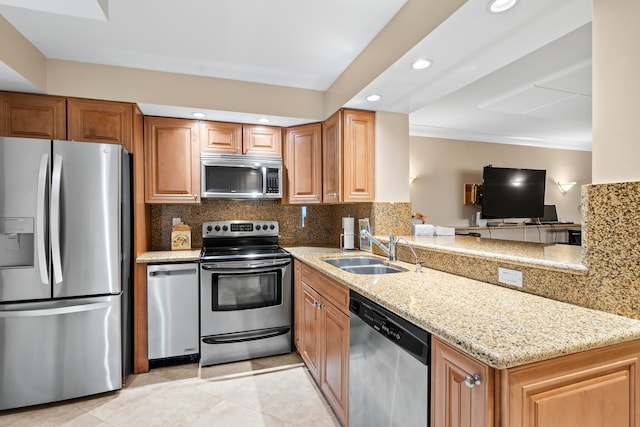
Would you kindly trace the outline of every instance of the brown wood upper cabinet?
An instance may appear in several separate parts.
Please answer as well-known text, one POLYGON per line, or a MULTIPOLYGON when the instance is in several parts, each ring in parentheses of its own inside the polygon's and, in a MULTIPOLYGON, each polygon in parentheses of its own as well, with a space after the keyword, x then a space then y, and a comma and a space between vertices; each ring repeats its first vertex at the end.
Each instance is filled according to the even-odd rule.
POLYGON ((71 140, 102 143, 120 144, 132 153, 132 129, 134 104, 118 102, 76 98, 67 98, 68 139, 71 140))
POLYGON ((242 150, 242 124, 221 122, 200 121, 200 146, 201 152, 211 152, 223 154, 241 154, 242 150))
POLYGON ((322 128, 321 123, 306 124, 285 129, 285 146, 283 154, 283 161, 287 175, 284 203, 294 204, 298 203, 305 204, 322 203, 322 143, 321 138, 322 128))
POLYGON ((200 145, 201 152, 209 152, 223 154, 240 154, 270 156, 282 156, 282 137, 281 128, 272 126, 250 125, 244 125, 237 123, 203 121, 199 123, 201 128, 200 145))
POLYGON ((199 127, 198 122, 193 120, 157 117, 146 116, 144 120, 145 186, 145 203, 196 203, 200 201, 200 160, 199 127))
POLYGON ((374 201, 375 193, 375 113, 370 111, 342 109, 335 113, 323 123, 322 135, 323 141, 322 145, 323 155, 322 163, 323 171, 323 203, 356 202, 374 201))
POLYGON ((0 136, 67 140, 66 99, 62 97, 43 95, 8 92, 0 92, 0 136))

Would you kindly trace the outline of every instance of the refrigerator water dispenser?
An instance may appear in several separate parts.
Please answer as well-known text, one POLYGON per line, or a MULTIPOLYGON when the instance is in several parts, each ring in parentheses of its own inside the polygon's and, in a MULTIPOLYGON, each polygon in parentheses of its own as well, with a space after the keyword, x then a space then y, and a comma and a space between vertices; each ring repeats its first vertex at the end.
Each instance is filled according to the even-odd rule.
POLYGON ((21 267, 33 267, 34 263, 34 218, 27 217, 21 218, 6 218, 0 218, 0 268, 21 267))

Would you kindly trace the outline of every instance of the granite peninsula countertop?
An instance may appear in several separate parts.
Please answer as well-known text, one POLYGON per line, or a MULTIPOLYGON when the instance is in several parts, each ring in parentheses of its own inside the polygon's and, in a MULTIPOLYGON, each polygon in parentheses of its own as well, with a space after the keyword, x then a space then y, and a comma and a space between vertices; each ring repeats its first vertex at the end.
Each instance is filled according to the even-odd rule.
MULTIPOLYGON (((313 267, 358 293, 378 303, 481 361, 497 369, 504 369, 613 344, 640 339, 640 321, 608 313, 557 301, 463 277, 426 268, 416 274, 414 265, 402 262, 389 263, 406 268, 407 272, 382 275, 359 275, 348 273, 323 261, 327 257, 371 256, 370 253, 358 251, 343 252, 338 249, 310 247, 285 248, 296 258, 313 267)), ((557 262, 565 256, 570 265, 574 255, 555 255, 549 261, 542 252, 538 256, 540 262, 557 262)), ((449 239, 454 250, 475 251, 472 245, 456 243, 456 239, 449 239)), ((435 243, 431 240, 415 236, 415 244, 428 245, 435 243)), ((443 238, 433 237, 439 246, 443 244, 443 238)), ((486 241, 482 247, 487 250, 486 241)), ((576 263, 575 269, 582 264, 576 263)))
MULTIPOLYGON (((581 246, 562 244, 544 244, 527 242, 480 238, 467 236, 422 236, 408 235, 403 237, 399 244, 405 244, 404 238, 415 248, 419 248, 461 255, 489 260, 505 261, 528 266, 577 274, 587 274, 588 270, 583 263, 583 255, 581 246)), ((376 238, 384 243, 389 244, 388 236, 376 236, 376 238)))

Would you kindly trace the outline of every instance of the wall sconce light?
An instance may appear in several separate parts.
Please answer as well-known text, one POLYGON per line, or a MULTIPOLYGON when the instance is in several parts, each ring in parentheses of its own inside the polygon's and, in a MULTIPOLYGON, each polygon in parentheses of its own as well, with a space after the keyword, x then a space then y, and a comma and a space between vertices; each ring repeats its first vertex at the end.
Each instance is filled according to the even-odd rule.
POLYGON ((409 183, 410 185, 415 181, 417 177, 414 175, 410 175, 409 178, 409 183))
POLYGON ((564 182, 558 181, 557 184, 563 194, 563 195, 567 193, 576 183, 575 181, 573 182, 564 182))

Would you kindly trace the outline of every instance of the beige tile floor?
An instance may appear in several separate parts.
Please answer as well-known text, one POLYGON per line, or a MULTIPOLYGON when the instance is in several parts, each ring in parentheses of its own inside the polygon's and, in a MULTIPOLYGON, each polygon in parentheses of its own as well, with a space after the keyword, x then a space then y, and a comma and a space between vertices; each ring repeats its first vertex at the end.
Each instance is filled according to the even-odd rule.
POLYGON ((148 426, 285 427, 333 427, 340 426, 296 352, 286 355, 200 368, 198 364, 192 364, 153 369, 148 373, 128 376, 123 390, 65 402, 9 411, 0 411, 0 426, 130 426, 141 427, 148 426))

